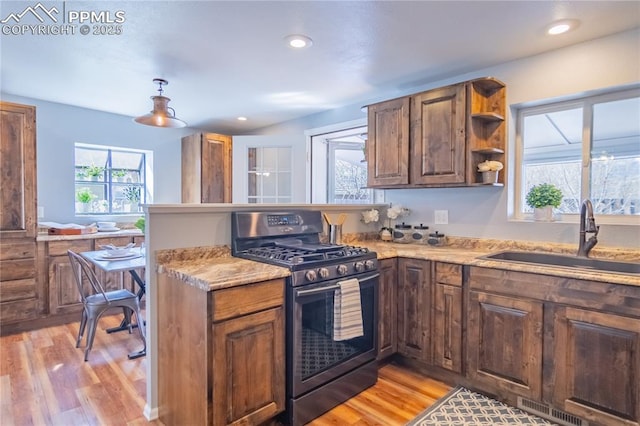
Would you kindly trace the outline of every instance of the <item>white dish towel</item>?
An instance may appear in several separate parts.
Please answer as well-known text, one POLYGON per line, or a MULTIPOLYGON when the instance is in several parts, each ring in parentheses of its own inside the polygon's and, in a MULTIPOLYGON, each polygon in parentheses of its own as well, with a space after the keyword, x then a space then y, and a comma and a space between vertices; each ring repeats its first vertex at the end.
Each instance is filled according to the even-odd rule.
POLYGON ((357 278, 350 279, 338 282, 340 288, 335 291, 334 296, 334 335, 333 340, 338 341, 347 340, 358 337, 363 336, 363 328, 362 313, 360 291, 360 285, 357 278))

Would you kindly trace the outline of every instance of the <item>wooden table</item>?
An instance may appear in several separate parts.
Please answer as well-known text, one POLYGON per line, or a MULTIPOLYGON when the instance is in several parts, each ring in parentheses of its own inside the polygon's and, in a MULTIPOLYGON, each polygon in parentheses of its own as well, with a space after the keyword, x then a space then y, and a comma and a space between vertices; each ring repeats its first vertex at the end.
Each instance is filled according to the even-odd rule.
MULTIPOLYGON (((105 272, 111 272, 128 271, 139 288, 136 294, 140 301, 145 294, 146 286, 144 281, 138 273, 138 270, 145 268, 146 264, 145 254, 142 248, 139 247, 131 249, 131 254, 136 256, 134 257, 109 259, 104 256, 108 255, 108 250, 103 250, 84 252, 79 254, 105 272)), ((118 327, 107 329, 107 333, 111 333, 129 329, 130 326, 125 317, 118 327)), ((146 355, 146 342, 145 347, 142 351, 129 354, 129 359, 133 359, 146 355)), ((135 323, 132 327, 138 327, 135 323)))

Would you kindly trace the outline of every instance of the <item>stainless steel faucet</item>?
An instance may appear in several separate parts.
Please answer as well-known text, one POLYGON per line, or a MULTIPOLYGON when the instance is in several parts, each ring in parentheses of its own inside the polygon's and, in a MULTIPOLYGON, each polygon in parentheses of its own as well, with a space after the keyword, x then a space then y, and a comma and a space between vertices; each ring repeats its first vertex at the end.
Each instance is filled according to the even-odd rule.
POLYGON ((579 245, 577 255, 581 257, 588 257, 589 253, 598 242, 597 237, 599 230, 599 226, 596 226, 595 219, 593 215, 593 207, 590 200, 586 198, 583 202, 581 207, 580 218, 579 245), (592 233, 595 234, 586 241, 586 233, 592 233))

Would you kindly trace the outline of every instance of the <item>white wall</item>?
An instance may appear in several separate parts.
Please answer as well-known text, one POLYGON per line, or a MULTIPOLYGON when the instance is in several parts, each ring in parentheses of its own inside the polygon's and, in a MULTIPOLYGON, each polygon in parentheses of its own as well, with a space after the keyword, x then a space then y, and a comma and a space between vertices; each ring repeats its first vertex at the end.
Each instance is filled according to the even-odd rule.
MULTIPOLYGON (((74 212, 75 201, 74 182, 74 144, 78 142, 148 150, 153 151, 154 185, 154 203, 179 203, 181 198, 180 173, 181 137, 198 131, 190 128, 176 129, 155 128, 134 123, 131 117, 113 114, 34 99, 2 94, 1 100, 36 106, 37 168, 37 181, 38 205, 44 208, 44 217, 38 220, 45 221, 87 223, 98 218, 84 216, 76 218, 74 212)), ((121 215, 115 218, 119 221, 134 221, 139 214, 125 219, 121 215)))
MULTIPOLYGON (((552 98, 563 97, 616 86, 640 83, 640 30, 636 29, 543 54, 518 60, 409 89, 371 100, 371 103, 435 88, 483 76, 494 76, 507 84, 507 102, 509 106, 552 98)), ((484 187, 437 189, 387 190, 385 196, 387 202, 402 204, 412 210, 412 214, 404 220, 412 224, 423 223, 443 233, 460 236, 573 243, 578 241, 578 223, 538 223, 522 221, 510 221, 508 217, 509 196, 514 189, 508 183, 505 188, 484 187), (436 210, 449 210, 449 224, 435 226, 432 213, 436 210)), ((263 133, 272 134, 301 132, 307 129, 362 118, 361 103, 321 114, 263 129, 263 133)), ((633 225, 611 225, 602 220, 599 237, 600 246, 640 247, 640 217, 633 225)), ((515 134, 515 120, 510 109, 508 119, 508 143, 507 152, 511 165, 513 161, 515 134)), ((513 182, 513 175, 509 175, 508 182, 513 182)), ((514 169, 508 165, 509 172, 514 169)))

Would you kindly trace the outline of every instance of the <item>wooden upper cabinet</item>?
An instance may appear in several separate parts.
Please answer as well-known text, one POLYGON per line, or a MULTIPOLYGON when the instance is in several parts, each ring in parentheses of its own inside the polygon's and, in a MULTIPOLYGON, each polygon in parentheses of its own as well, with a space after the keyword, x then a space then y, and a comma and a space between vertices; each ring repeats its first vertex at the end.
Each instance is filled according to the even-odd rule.
POLYGON ((210 133, 199 133, 182 138, 182 203, 230 203, 232 199, 232 136, 210 133))
MULTIPOLYGON (((477 167, 480 162, 487 160, 505 161, 506 130, 505 119, 505 84, 493 78, 485 77, 368 106, 368 128, 369 138, 367 142, 368 186, 386 188, 473 186, 484 184, 477 167)), ((499 181, 490 184, 500 186, 504 184, 505 169, 499 173, 499 181)))
POLYGON ((411 122, 410 127, 411 153, 410 172, 412 184, 451 184, 464 183, 465 179, 465 88, 463 84, 451 86, 422 93, 411 97, 411 122))
POLYGON ((2 206, 0 210, 0 228, 1 238, 35 238, 37 231, 37 202, 36 179, 36 136, 35 107, 5 102, 0 102, 0 169, 2 173, 2 183, 0 187, 0 199, 2 206))
POLYGON ((402 98, 379 103, 368 107, 368 129, 367 152, 368 186, 378 186, 407 185, 409 181, 409 172, 408 168, 409 160, 409 98, 402 98))

